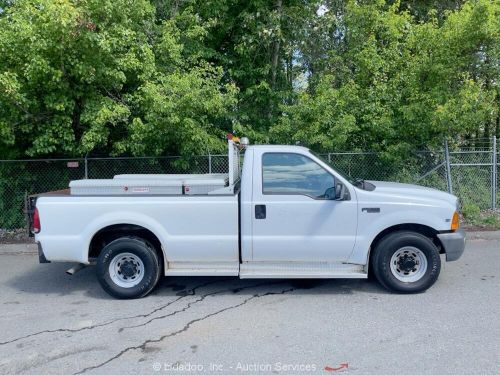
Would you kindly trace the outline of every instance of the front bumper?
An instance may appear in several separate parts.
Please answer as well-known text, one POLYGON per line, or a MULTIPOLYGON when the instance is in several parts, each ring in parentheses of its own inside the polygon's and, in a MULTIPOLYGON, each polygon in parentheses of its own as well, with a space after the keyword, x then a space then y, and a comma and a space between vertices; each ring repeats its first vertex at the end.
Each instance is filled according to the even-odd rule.
POLYGON ((465 247, 465 242, 466 236, 463 230, 460 229, 454 232, 437 234, 437 236, 441 242, 443 246, 444 250, 446 254, 446 261, 454 261, 460 258, 464 251, 465 247))

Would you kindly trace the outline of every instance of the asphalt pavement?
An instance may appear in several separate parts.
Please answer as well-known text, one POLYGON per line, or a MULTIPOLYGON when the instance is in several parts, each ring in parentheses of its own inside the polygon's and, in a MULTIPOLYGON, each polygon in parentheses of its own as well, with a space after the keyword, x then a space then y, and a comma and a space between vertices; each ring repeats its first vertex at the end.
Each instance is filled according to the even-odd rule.
POLYGON ((236 278, 184 277, 165 277, 154 293, 144 299, 123 301, 113 299, 103 292, 95 277, 95 270, 89 266, 73 276, 64 273, 70 264, 39 264, 36 255, 0 252, 0 374, 307 374, 500 374, 500 240, 477 240, 469 241, 464 255, 458 262, 444 263, 438 282, 424 294, 400 295, 385 291, 373 280, 240 280, 236 278))

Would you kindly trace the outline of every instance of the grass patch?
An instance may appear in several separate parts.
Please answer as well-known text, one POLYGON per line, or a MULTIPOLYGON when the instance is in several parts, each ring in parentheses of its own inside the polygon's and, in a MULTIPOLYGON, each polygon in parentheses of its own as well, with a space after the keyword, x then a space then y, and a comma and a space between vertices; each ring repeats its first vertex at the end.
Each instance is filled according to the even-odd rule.
POLYGON ((463 219, 465 226, 479 227, 479 229, 500 229, 500 210, 496 209, 481 210, 477 205, 473 204, 467 204, 462 207, 462 213, 463 219))

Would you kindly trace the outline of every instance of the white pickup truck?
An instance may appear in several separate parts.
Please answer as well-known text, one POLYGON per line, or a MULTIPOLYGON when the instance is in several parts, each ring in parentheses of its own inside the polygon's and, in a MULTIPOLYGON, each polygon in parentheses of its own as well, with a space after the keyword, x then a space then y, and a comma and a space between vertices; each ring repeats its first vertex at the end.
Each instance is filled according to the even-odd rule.
POLYGON ((377 181, 353 181, 339 173, 308 149, 300 146, 248 145, 248 140, 229 139, 229 173, 213 175, 120 175, 108 180, 82 180, 70 182, 70 191, 41 194, 32 198, 31 226, 39 247, 40 262, 76 262, 82 266, 96 263, 98 281, 108 293, 119 298, 135 298, 148 295, 163 275, 236 276, 243 278, 367 278, 371 271, 380 283, 389 290, 405 293, 421 292, 433 285, 440 273, 442 253, 448 262, 458 259, 465 249, 465 234, 459 229, 458 200, 454 195, 421 186, 377 181), (240 170, 240 150, 244 150, 244 163, 240 170))

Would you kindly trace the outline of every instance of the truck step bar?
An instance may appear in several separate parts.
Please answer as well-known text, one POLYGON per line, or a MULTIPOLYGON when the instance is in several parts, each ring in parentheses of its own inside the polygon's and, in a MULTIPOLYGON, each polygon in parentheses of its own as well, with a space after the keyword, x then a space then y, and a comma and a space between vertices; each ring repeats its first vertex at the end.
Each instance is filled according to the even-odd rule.
POLYGON ((239 267, 237 261, 232 262, 169 262, 165 268, 165 276, 188 276, 190 275, 195 276, 238 276, 239 267))
POLYGON ((367 278, 367 273, 364 266, 360 265, 338 263, 316 262, 244 262, 240 267, 240 278, 367 278))

